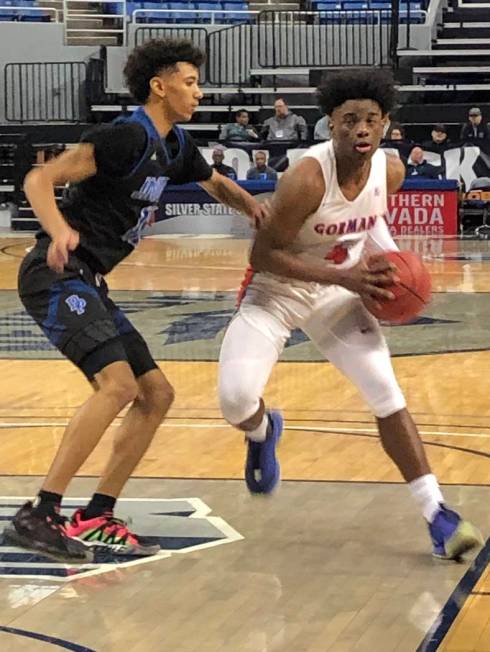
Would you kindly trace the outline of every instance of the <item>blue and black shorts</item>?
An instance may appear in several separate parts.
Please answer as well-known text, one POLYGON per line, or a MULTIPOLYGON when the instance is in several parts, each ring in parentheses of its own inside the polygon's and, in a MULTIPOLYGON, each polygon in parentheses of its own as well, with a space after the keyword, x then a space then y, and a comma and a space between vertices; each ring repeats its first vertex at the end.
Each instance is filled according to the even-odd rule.
POLYGON ((143 338, 124 314, 108 296, 108 287, 103 277, 93 272, 87 264, 71 253, 63 273, 59 274, 51 270, 46 264, 46 247, 37 245, 24 259, 20 267, 18 283, 20 298, 26 310, 41 328, 48 339, 62 354, 76 365, 90 380, 107 365, 117 361, 128 362, 136 378, 157 367, 143 338))

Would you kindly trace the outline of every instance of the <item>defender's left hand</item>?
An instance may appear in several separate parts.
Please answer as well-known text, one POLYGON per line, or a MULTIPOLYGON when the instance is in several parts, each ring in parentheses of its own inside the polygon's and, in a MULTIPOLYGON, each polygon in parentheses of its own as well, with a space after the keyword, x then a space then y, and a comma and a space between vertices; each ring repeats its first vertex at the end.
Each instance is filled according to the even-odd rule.
POLYGON ((262 203, 256 202, 255 206, 252 211, 249 215, 250 224, 252 228, 259 229, 268 219, 270 215, 270 200, 266 200, 262 203))

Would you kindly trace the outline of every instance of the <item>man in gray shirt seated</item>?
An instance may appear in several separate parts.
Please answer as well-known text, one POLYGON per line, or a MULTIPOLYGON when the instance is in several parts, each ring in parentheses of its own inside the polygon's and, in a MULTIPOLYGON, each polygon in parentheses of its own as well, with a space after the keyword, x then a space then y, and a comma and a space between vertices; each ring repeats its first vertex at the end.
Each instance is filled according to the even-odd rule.
POLYGON ((241 109, 236 112, 235 117, 236 122, 224 125, 222 128, 220 135, 220 140, 244 142, 257 141, 259 137, 254 128, 249 125, 249 113, 245 109, 241 109))
POLYGON ((276 141, 297 141, 299 140, 306 141, 308 136, 307 126, 304 118, 293 113, 289 112, 288 105, 284 99, 278 98, 274 104, 275 115, 264 122, 264 134, 266 133, 266 139, 276 141))
POLYGON ((277 172, 266 164, 266 153, 263 151, 257 151, 255 155, 255 165, 250 168, 247 173, 247 180, 277 180, 277 172))

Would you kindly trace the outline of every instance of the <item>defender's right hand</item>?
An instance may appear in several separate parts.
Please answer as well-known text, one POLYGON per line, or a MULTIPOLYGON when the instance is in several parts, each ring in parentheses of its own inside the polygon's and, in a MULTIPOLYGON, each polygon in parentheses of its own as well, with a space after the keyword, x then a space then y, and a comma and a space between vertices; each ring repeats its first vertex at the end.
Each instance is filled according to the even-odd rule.
POLYGON ((67 264, 70 252, 75 250, 79 244, 80 238, 79 233, 67 225, 52 240, 49 246, 47 256, 47 265, 53 270, 58 273, 62 273, 66 264, 67 264))

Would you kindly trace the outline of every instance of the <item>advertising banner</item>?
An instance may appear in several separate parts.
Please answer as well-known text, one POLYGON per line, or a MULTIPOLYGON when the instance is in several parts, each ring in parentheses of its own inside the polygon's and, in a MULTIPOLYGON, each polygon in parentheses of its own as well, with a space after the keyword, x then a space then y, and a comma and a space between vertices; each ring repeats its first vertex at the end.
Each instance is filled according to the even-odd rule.
MULTIPOLYGON (((458 222, 458 185, 456 181, 442 180, 408 179, 398 193, 388 198, 388 213, 386 217, 390 231, 393 236, 453 236, 457 234, 458 222)), ((156 215, 156 224, 147 233, 230 233, 236 236, 245 235, 241 230, 247 230, 247 222, 232 210, 218 203, 196 184, 188 184, 181 186, 167 186, 165 193, 165 202, 156 215), (230 219, 235 213, 235 219, 230 219)), ((240 181, 240 185, 252 194, 269 196, 275 189, 275 181, 254 182, 240 181)))
POLYGON ((390 231, 393 236, 430 236, 457 235, 458 209, 457 192, 453 190, 402 190, 388 197, 388 213, 386 217, 390 231))

